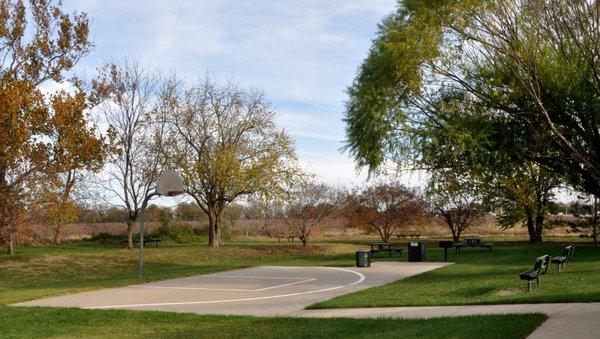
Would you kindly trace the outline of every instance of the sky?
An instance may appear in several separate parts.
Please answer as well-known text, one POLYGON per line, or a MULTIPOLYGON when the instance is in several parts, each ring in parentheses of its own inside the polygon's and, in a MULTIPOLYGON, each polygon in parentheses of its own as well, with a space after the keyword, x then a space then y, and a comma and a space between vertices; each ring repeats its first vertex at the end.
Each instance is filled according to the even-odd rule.
POLYGON ((242 1, 212 0, 198 1, 176 0, 136 0, 64 0, 65 9, 87 12, 91 22, 91 36, 96 47, 77 67, 91 72, 104 61, 122 58, 133 58, 166 72, 175 71, 191 83, 209 72, 219 80, 232 80, 242 86, 251 86, 261 88, 279 113, 278 124, 294 138, 300 163, 330 184, 351 186, 364 182, 367 172, 358 173, 351 158, 340 151, 345 137, 343 124, 345 89, 352 81, 362 61, 367 55, 372 39, 382 18, 394 10, 395 0, 269 1, 242 1))

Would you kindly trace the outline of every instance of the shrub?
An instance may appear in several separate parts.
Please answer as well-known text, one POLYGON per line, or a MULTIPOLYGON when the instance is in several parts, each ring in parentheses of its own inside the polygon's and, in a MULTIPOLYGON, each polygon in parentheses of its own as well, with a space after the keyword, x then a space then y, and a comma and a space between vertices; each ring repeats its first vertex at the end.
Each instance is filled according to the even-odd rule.
POLYGON ((124 240, 126 236, 121 234, 112 234, 105 232, 101 232, 91 236, 91 237, 86 239, 86 241, 99 243, 100 244, 119 244, 124 240))
POLYGON ((188 225, 176 225, 170 226, 166 225, 162 225, 153 231, 150 235, 154 237, 159 237, 163 239, 163 241, 169 240, 178 243, 192 243, 205 242, 207 235, 206 229, 201 228, 197 227, 192 227, 188 225))

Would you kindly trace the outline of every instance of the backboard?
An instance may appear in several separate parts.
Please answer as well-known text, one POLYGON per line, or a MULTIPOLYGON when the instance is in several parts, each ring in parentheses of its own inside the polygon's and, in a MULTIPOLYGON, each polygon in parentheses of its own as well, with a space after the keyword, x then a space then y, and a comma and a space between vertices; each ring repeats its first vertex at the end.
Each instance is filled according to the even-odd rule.
POLYGON ((185 192, 184 188, 184 184, 182 179, 176 171, 170 170, 165 170, 160 174, 156 190, 157 193, 163 196, 175 196, 181 194, 185 192))

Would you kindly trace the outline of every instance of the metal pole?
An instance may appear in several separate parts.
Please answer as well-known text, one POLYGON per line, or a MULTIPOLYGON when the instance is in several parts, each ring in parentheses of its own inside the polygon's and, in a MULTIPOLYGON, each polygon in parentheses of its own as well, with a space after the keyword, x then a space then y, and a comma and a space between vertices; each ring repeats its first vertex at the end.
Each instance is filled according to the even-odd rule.
POLYGON ((144 254, 144 231, 145 227, 144 222, 144 211, 150 199, 155 196, 160 194, 153 192, 145 197, 140 212, 140 233, 139 244, 140 248, 139 259, 139 278, 143 280, 143 274, 144 254))

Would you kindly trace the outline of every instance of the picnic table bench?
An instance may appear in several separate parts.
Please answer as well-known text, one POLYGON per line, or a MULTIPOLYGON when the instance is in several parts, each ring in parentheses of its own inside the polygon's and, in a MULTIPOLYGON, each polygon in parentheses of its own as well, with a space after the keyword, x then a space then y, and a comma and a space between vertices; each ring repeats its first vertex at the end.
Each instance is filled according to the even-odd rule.
MULTIPOLYGON (((144 236, 144 245, 146 245, 148 243, 155 243, 157 248, 160 243, 161 243, 162 239, 159 237, 144 236)), ((133 243, 140 243, 140 235, 138 234, 134 234, 132 238, 133 243)), ((126 239, 122 241, 125 243, 129 242, 128 241, 128 239, 126 239)))
POLYGON ((470 237, 468 238, 464 238, 464 242, 455 242, 454 246, 455 248, 455 253, 461 253, 461 249, 464 247, 479 247, 486 248, 490 251, 494 250, 493 249, 493 243, 491 242, 483 242, 483 238, 474 237, 470 237))
POLYGON ((372 242, 367 244, 370 245, 371 249, 370 251, 371 253, 388 252, 390 257, 391 257, 393 252, 398 252, 401 256, 403 248, 401 246, 400 248, 400 243, 380 242, 372 242))
POLYGON ((397 239, 404 238, 417 238, 417 239, 421 237, 421 234, 396 234, 397 239))
POLYGON ((296 237, 297 236, 289 235, 275 235, 274 238, 275 236, 278 240, 279 243, 280 241, 281 243, 282 239, 286 239, 290 242, 293 242, 296 237))

